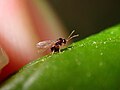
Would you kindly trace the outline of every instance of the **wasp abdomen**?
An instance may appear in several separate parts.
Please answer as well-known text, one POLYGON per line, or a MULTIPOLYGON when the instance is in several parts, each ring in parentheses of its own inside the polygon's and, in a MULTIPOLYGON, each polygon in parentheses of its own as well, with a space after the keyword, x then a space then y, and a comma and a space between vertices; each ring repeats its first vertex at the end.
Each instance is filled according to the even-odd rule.
POLYGON ((60 45, 55 45, 51 47, 51 52, 59 52, 60 47, 58 46, 60 45))

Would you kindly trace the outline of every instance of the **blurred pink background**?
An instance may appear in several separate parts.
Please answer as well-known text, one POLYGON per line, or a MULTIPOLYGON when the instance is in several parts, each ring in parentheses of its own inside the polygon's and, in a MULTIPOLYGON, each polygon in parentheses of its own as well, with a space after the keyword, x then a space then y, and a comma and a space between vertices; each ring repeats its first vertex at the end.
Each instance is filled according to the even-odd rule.
POLYGON ((30 0, 4 0, 0 1, 0 43, 0 48, 2 48, 5 53, 5 54, 4 58, 8 57, 7 59, 3 59, 7 61, 7 62, 3 64, 7 65, 4 67, 3 68, 0 73, 0 81, 4 80, 4 79, 10 75, 15 72, 23 66, 31 61, 32 61, 48 53, 49 52, 41 53, 37 53, 37 50, 35 46, 39 41, 46 40, 56 40, 56 38, 61 37, 65 37, 65 31, 64 33, 65 28, 61 23, 61 22, 52 10, 48 3, 44 0, 41 1, 41 2, 30 0))

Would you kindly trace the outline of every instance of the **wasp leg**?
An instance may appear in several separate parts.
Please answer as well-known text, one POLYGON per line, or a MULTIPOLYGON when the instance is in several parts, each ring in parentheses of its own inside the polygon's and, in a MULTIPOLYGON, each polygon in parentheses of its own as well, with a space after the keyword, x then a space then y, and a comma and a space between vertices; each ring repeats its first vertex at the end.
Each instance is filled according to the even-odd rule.
POLYGON ((52 56, 55 52, 53 51, 51 52, 52 56))

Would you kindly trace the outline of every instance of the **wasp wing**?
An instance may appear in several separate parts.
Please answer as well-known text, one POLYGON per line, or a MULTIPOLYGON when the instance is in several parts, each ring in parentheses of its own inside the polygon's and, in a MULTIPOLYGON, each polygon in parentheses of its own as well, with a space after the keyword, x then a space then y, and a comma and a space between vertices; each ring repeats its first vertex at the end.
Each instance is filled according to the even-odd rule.
POLYGON ((42 41, 36 44, 36 47, 40 50, 37 52, 43 52, 52 47, 52 46, 55 42, 51 40, 45 40, 47 41, 42 41))
POLYGON ((36 47, 42 49, 48 48, 52 46, 54 43, 54 41, 50 40, 46 40, 48 41, 42 41, 36 44, 36 47))

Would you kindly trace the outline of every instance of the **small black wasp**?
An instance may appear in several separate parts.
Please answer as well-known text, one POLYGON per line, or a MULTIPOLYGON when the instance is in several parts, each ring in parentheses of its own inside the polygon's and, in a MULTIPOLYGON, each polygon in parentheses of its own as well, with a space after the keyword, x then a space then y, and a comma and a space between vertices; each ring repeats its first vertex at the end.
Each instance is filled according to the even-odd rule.
POLYGON ((76 31, 74 29, 70 34, 67 39, 64 38, 60 38, 55 41, 51 40, 42 41, 36 44, 36 47, 39 49, 43 49, 41 50, 45 51, 50 48, 52 53, 56 52, 60 52, 60 47, 64 45, 70 40, 75 37, 78 37, 80 35, 76 34, 78 35, 74 35, 72 34, 76 31), (73 35, 73 36, 72 37, 72 35, 73 35))

